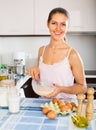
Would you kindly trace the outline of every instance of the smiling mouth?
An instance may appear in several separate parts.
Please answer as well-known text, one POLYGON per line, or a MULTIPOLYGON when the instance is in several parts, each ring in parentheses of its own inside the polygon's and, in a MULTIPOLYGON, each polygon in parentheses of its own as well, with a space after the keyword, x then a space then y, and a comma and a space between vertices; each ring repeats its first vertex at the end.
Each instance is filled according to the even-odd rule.
POLYGON ((59 36, 63 33, 59 32, 55 32, 55 34, 54 32, 55 36, 59 36))

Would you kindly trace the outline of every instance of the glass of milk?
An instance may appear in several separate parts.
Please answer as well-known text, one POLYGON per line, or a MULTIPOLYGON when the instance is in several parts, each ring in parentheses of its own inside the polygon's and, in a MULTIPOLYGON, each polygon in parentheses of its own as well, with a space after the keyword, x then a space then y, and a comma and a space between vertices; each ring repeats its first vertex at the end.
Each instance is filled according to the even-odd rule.
POLYGON ((10 94, 8 97, 8 102, 9 112, 14 114, 15 113, 19 113, 20 111, 20 96, 15 94, 14 96, 14 94, 10 94))

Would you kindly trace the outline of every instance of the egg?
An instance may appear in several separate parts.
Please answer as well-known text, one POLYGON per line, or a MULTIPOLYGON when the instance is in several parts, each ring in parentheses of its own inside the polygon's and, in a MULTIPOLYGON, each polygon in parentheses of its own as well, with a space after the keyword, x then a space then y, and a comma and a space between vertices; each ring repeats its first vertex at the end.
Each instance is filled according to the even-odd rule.
POLYGON ((68 109, 72 109, 72 106, 70 102, 66 101, 65 102, 65 103, 68 109))
POLYGON ((42 108, 42 112, 45 114, 46 114, 51 110, 47 107, 43 107, 45 108, 42 108))
POLYGON ((56 112, 52 110, 47 113, 47 117, 51 119, 55 119, 57 116, 56 112))
POLYGON ((65 105, 64 101, 60 100, 59 101, 58 103, 59 107, 60 107, 64 105, 65 105))
POLYGON ((57 103, 58 103, 58 99, 57 98, 53 98, 52 101, 54 104, 57 103))
POLYGON ((76 111, 77 109, 77 105, 73 102, 71 102, 72 107, 72 111, 76 111))
POLYGON ((76 107, 77 108, 76 104, 74 103, 76 102, 71 102, 72 107, 76 107))
POLYGON ((63 112, 68 110, 69 109, 65 106, 67 105, 63 105, 60 107, 60 111, 63 112))

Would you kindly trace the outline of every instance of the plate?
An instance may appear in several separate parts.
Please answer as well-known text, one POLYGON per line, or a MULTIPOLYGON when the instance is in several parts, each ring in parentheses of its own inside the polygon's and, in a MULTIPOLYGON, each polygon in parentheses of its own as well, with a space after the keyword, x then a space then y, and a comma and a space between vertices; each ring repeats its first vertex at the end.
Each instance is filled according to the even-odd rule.
POLYGON ((54 91, 55 88, 54 87, 50 85, 50 87, 48 84, 38 81, 32 80, 32 83, 33 91, 37 94, 41 96, 45 96, 54 91))

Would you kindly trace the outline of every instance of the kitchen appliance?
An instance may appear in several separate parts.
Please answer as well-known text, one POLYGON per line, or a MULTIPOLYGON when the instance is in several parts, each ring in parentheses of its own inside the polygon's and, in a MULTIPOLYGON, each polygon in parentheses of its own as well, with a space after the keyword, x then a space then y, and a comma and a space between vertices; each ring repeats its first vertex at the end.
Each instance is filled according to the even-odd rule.
POLYGON ((22 97, 26 97, 31 98, 29 97, 33 98, 37 98, 40 96, 38 95, 33 91, 32 82, 32 77, 28 75, 27 75, 23 77, 19 80, 18 81, 16 85, 16 89, 18 90, 20 96, 22 97))
POLYGON ((16 74, 20 76, 24 76, 25 72, 25 60, 26 56, 24 52, 16 52, 16 54, 15 52, 13 56, 14 66, 16 66, 16 74))

